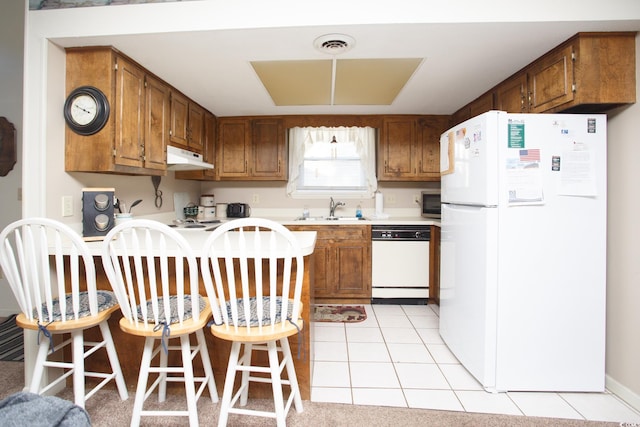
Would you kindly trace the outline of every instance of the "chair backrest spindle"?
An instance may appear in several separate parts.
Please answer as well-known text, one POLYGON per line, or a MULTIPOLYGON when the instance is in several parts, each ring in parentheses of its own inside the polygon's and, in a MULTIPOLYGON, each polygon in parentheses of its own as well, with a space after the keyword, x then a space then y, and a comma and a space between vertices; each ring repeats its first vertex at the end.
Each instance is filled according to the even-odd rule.
POLYGON ((201 270, 206 290, 213 305, 214 322, 236 332, 242 330, 247 334, 259 334, 279 327, 283 328, 296 320, 300 313, 300 302, 304 269, 304 262, 300 247, 293 233, 280 224, 262 218, 245 218, 227 222, 216 228, 205 242, 202 253, 201 270), (252 327, 256 328, 257 332, 252 331, 252 327))

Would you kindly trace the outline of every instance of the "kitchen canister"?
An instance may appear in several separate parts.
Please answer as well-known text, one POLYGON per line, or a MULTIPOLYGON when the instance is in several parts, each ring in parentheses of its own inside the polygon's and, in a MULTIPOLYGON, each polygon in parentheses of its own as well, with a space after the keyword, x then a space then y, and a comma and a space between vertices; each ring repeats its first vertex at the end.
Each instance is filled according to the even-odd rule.
POLYGON ((200 196, 200 206, 207 207, 215 207, 214 195, 212 194, 204 194, 200 196))
POLYGON ((204 206, 200 206, 199 205, 198 210, 197 220, 201 221, 206 220, 211 220, 215 218, 216 216, 216 206, 210 206, 212 207, 204 206))
POLYGON ((227 210, 228 204, 224 203, 219 203, 217 204, 216 205, 216 217, 221 218, 226 218, 227 216, 227 210))

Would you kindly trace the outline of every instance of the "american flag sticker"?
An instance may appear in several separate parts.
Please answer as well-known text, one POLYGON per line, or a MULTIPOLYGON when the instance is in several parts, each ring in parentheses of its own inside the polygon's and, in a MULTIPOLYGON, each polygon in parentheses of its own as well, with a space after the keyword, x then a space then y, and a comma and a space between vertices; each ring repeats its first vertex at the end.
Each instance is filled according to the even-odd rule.
POLYGON ((519 151, 520 161, 523 162, 527 162, 540 161, 540 149, 522 149, 520 150, 519 151))

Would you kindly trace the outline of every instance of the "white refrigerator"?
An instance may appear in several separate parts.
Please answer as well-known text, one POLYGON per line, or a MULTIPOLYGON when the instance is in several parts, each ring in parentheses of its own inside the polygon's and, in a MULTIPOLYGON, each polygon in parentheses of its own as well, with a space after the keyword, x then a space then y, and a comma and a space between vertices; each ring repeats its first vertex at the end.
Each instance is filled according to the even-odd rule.
POLYGON ((604 391, 606 248, 606 116, 599 114, 511 114, 492 110, 454 127, 441 136, 442 210, 441 255, 440 336, 466 369, 489 391, 604 391))

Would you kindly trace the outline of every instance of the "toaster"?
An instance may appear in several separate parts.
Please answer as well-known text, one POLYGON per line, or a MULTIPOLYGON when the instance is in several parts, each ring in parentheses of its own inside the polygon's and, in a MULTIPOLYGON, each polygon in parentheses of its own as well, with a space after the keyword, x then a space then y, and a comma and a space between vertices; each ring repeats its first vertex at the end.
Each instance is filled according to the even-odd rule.
POLYGON ((232 218, 242 218, 250 216, 250 205, 243 203, 229 203, 227 207, 227 217, 232 218))

